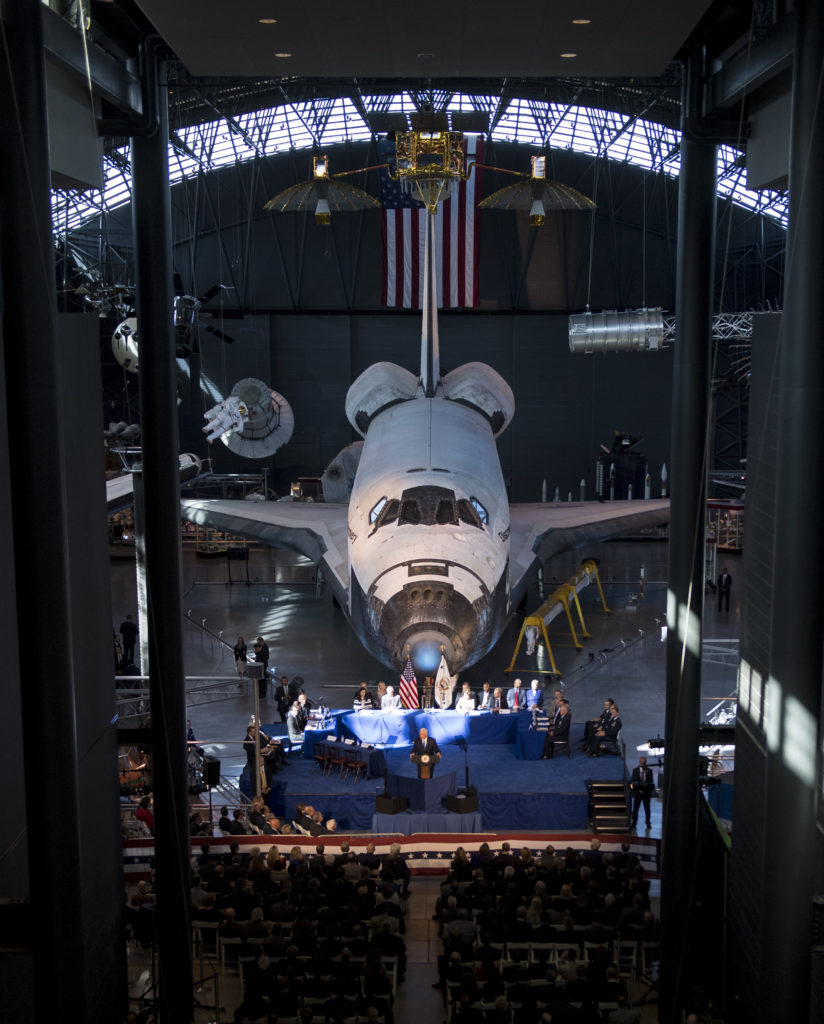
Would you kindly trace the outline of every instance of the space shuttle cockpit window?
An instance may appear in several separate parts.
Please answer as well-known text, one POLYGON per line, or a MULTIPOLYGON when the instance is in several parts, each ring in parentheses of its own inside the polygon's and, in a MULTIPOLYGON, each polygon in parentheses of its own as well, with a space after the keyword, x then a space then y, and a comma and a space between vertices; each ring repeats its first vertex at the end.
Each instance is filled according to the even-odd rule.
POLYGON ((385 495, 377 502, 370 512, 369 519, 370 524, 374 524, 387 504, 387 499, 385 495))
POLYGON ((381 527, 396 521, 398 518, 401 502, 397 499, 389 499, 383 496, 373 507, 369 515, 369 522, 374 525, 370 535, 381 527))
POLYGON ((480 520, 483 525, 488 525, 488 513, 485 507, 474 496, 470 496, 470 502, 472 507, 477 514, 480 520))
POLYGON ((472 501, 465 499, 459 499, 457 503, 458 509, 458 515, 461 522, 471 525, 482 530, 483 526, 481 518, 472 501))

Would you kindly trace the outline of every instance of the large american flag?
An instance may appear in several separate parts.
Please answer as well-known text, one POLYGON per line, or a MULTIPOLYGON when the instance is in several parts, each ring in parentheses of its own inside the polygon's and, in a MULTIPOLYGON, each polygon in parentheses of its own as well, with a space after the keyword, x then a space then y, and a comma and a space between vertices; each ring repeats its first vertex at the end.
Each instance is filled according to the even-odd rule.
MULTIPOLYGON (((470 307, 479 305, 478 278, 478 260, 480 219, 477 213, 477 203, 481 198, 480 169, 475 168, 468 181, 452 182, 448 199, 439 201, 435 227, 435 247, 439 307, 470 307)), ((423 300, 424 250, 427 216, 426 208, 416 197, 417 191, 406 191, 402 181, 393 181, 385 171, 381 178, 381 196, 383 207, 383 267, 382 304, 391 307, 420 308, 423 300)), ((467 162, 483 159, 483 139, 470 135, 467 140, 467 162)))
POLYGON ((408 709, 418 709, 418 693, 416 680, 410 657, 408 655, 406 664, 400 677, 399 688, 399 692, 403 706, 408 709))

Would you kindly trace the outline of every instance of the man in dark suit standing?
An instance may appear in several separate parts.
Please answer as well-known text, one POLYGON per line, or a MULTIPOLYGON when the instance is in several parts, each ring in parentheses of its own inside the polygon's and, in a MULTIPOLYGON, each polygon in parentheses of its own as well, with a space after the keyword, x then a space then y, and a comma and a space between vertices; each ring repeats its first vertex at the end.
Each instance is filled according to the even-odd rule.
POLYGON ((289 709, 297 696, 297 692, 290 685, 286 676, 282 676, 279 685, 276 687, 274 697, 280 716, 281 722, 285 722, 289 709))
POLYGON ((651 825, 650 804, 652 795, 655 789, 652 770, 648 767, 646 757, 642 756, 639 760, 639 764, 631 772, 630 787, 632 794, 632 826, 636 827, 641 806, 643 805, 646 818, 646 828, 650 829, 651 825))
POLYGON ((262 700, 266 698, 267 688, 268 682, 267 678, 268 666, 270 654, 268 646, 263 637, 258 636, 254 646, 255 662, 263 665, 263 678, 258 680, 259 698, 262 700))
POLYGON ((433 738, 429 737, 427 728, 421 728, 418 736, 414 742, 410 760, 414 760, 418 757, 425 755, 429 756, 435 762, 440 760, 442 756, 437 743, 433 738))
POLYGON ((134 664, 135 647, 138 634, 138 626, 133 622, 131 614, 127 614, 126 618, 120 625, 120 633, 122 642, 123 654, 123 666, 134 664))
POLYGON ((729 611, 729 601, 732 578, 725 566, 718 578, 718 611, 722 611, 722 605, 724 605, 724 610, 729 611))

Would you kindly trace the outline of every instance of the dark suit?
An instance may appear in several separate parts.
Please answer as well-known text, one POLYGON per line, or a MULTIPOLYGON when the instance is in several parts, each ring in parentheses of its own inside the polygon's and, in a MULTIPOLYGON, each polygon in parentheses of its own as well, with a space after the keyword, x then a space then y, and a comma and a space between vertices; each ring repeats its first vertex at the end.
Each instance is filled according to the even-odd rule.
POLYGON ((611 716, 604 728, 604 736, 600 737, 594 737, 601 752, 619 754, 618 743, 618 735, 622 727, 622 722, 619 716, 611 716))
POLYGON ((120 625, 120 632, 123 650, 123 665, 132 664, 134 659, 135 647, 138 634, 138 626, 130 619, 126 619, 120 625))
POLYGON ((637 825, 640 808, 644 807, 647 828, 651 826, 650 805, 651 797, 655 789, 652 769, 648 766, 637 765, 631 773, 630 786, 632 793, 632 822, 633 826, 637 825))
POLYGON ((718 612, 722 610, 723 603, 726 611, 729 611, 729 601, 732 578, 728 572, 723 572, 718 578, 718 612))
POLYGON ((437 742, 432 737, 428 737, 424 743, 418 735, 413 742, 412 759, 425 755, 427 755, 432 758, 431 767, 431 773, 434 774, 434 769, 435 763, 439 760, 441 755, 437 742))
POLYGON ((297 697, 290 685, 284 686, 280 683, 275 690, 274 698, 280 715, 281 722, 285 722, 287 713, 292 704, 297 697))
POLYGON ((571 716, 568 712, 566 715, 559 715, 557 723, 550 728, 544 743, 543 752, 543 756, 551 758, 554 753, 554 744, 557 742, 568 742, 571 723, 571 716))
POLYGON ((431 756, 436 755, 440 755, 440 751, 437 743, 430 735, 424 743, 419 736, 414 739, 412 755, 420 756, 425 754, 431 756))

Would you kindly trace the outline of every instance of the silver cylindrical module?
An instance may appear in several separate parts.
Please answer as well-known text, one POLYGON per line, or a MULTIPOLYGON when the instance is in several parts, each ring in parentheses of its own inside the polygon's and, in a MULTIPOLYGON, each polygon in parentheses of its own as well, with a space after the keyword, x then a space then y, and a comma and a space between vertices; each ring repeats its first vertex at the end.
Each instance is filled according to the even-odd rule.
POLYGON ((654 351, 663 347, 664 327, 663 310, 659 308, 637 310, 574 314, 569 317, 569 337, 570 351, 574 353, 594 353, 640 351, 654 351))

